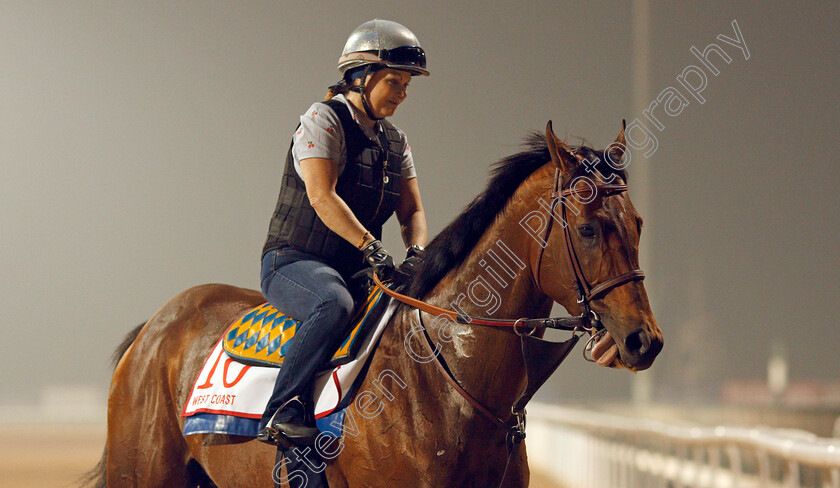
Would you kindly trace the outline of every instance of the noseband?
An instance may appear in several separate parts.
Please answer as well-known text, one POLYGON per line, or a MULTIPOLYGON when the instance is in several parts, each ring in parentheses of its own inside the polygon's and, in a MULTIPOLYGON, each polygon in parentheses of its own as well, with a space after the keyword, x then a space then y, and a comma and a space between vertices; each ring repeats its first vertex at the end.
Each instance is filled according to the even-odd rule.
POLYGON ((629 189, 626 184, 593 185, 584 189, 577 189, 573 187, 561 189, 562 172, 556 167, 552 194, 549 221, 544 235, 541 242, 542 246, 538 257, 536 279, 538 286, 541 290, 540 278, 542 269, 541 262, 554 222, 555 209, 558 203, 562 206, 562 224, 566 251, 575 279, 574 287, 576 294, 576 301, 583 309, 581 316, 591 319, 591 327, 600 331, 603 327, 597 314, 590 308, 590 302, 603 297, 613 289, 624 284, 643 280, 645 276, 644 272, 639 269, 635 269, 592 286, 586 278, 573 244, 567 212, 567 203, 570 196, 584 194, 593 198, 600 194, 603 198, 625 192, 629 189))

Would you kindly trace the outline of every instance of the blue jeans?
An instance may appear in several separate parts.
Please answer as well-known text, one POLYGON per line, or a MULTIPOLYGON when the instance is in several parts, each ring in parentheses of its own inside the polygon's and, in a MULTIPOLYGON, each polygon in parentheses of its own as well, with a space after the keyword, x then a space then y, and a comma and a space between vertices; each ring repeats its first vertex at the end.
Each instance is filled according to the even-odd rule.
MULTIPOLYGON (((260 428, 264 427, 278 408, 298 394, 305 400, 315 375, 328 361, 340 345, 345 336, 354 307, 354 300, 343 277, 320 258, 291 248, 285 248, 267 252, 262 259, 261 278, 261 289, 268 301, 281 312, 301 321, 288 345, 283 364, 277 377, 272 395, 260 422, 260 428)), ((285 412, 277 417, 281 422, 302 421, 302 411, 291 408, 289 412, 285 412)))

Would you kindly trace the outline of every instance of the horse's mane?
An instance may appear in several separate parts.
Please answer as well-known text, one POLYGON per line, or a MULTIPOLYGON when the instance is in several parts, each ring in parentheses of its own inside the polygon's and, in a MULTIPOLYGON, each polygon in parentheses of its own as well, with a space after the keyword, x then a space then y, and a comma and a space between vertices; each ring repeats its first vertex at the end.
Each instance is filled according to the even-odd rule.
MULTIPOLYGON (((551 160, 544 134, 533 132, 525 139, 523 151, 505 158, 494 164, 491 170, 491 177, 486 189, 472 201, 459 216, 438 234, 426 248, 423 261, 416 268, 405 292, 408 296, 421 299, 451 270, 460 265, 471 251, 485 231, 502 211, 510 198, 521 184, 538 169, 551 160)), ((591 161, 606 161, 604 151, 598 151, 586 146, 572 147, 575 153, 591 161)), ((624 171, 613 169, 606 164, 599 164, 598 169, 606 176, 616 174, 626 181, 627 177, 624 171)), ((579 165, 574 173, 565 179, 571 180, 579 176, 587 176, 587 170, 583 165, 579 165)))

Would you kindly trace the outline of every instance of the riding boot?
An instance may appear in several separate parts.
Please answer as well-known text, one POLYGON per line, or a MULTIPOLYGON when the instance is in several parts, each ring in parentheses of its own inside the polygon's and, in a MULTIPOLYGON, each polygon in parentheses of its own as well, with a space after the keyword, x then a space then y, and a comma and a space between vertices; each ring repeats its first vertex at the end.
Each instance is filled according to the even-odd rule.
POLYGON ((285 403, 279 408, 274 413, 263 428, 259 430, 256 438, 260 441, 286 448, 290 448, 294 446, 312 446, 320 432, 316 427, 308 425, 305 406, 300 397, 296 396, 285 403))

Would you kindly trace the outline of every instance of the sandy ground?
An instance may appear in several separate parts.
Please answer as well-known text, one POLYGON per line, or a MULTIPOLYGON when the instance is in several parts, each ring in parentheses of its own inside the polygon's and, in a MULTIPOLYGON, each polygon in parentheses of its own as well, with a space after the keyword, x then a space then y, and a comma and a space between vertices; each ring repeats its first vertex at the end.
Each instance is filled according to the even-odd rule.
POLYGON ((12 488, 60 487, 78 486, 78 481, 82 474, 93 467, 98 461, 102 453, 105 436, 104 426, 77 425, 32 426, 28 425, 3 425, 0 429, 0 486, 12 488))
MULTIPOLYGON (((57 488, 77 486, 79 478, 96 464, 101 456, 105 438, 104 426, 74 425, 33 426, 28 425, 1 425, 0 430, 0 488, 57 488)), ((535 472, 532 476, 531 488, 560 488, 535 472)))

